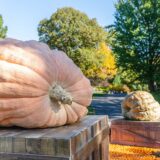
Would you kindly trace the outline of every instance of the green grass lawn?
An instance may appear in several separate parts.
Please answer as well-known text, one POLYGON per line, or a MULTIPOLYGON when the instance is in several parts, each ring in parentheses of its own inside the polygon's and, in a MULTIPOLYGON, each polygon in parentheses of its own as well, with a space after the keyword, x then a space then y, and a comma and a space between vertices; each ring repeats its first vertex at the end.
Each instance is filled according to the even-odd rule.
POLYGON ((88 109, 88 115, 95 115, 95 110, 91 107, 93 106, 89 106, 88 109))
POLYGON ((105 93, 95 93, 94 92, 93 97, 100 97, 105 95, 105 93))

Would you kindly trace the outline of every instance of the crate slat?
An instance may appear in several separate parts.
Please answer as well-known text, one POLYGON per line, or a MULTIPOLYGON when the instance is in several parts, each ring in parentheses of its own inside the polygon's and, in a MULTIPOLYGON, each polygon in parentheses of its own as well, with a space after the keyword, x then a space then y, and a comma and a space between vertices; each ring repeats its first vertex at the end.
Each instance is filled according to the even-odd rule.
POLYGON ((109 143, 108 141, 109 133, 109 129, 107 116, 87 116, 79 122, 72 125, 68 125, 55 128, 41 129, 27 129, 15 127, 13 128, 0 128, 0 160, 27 160, 26 157, 30 160, 35 160, 39 159, 48 160, 52 159, 53 160, 80 160, 93 159, 94 156, 105 157, 103 160, 108 160, 108 147, 109 143))
POLYGON ((131 121, 123 119, 116 119, 111 122, 111 143, 117 144, 132 145, 137 146, 152 147, 159 148, 160 146, 160 122, 139 121, 131 121))

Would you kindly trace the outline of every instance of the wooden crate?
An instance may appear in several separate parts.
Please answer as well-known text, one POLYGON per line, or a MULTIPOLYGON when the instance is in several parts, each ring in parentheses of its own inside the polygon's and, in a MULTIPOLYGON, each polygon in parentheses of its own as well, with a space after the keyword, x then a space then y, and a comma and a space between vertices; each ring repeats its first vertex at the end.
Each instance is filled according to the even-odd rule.
POLYGON ((137 146, 152 147, 159 148, 160 146, 160 122, 139 121, 131 121, 123 119, 116 119, 111 122, 111 135, 110 139, 111 143, 115 144, 132 145, 137 146))
POLYGON ((109 142, 109 133, 108 120, 106 116, 86 116, 81 122, 71 125, 64 126, 55 128, 43 129, 34 129, 10 128, 0 128, 0 160, 108 160, 109 154, 108 148, 109 142))

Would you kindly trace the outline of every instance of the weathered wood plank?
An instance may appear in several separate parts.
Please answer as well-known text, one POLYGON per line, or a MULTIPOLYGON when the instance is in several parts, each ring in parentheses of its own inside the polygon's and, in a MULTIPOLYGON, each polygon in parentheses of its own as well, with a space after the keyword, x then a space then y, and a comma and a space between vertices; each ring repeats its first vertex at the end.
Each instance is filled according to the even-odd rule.
POLYGON ((86 123, 84 129, 83 127, 83 131, 81 127, 81 132, 77 132, 73 137, 71 141, 71 144, 72 152, 76 152, 81 149, 84 145, 85 144, 90 140, 101 132, 104 128, 108 127, 108 121, 106 117, 107 116, 100 116, 98 121, 95 117, 97 116, 94 116, 92 117, 94 121, 93 121, 86 123))
POLYGON ((57 157, 49 156, 33 154, 15 154, 11 153, 13 154, 7 153, 3 153, 5 154, 0 154, 0 160, 70 160, 69 158, 63 157, 57 157))
MULTIPOLYGON (((15 127, 13 128, 0 128, 0 160, 26 160, 26 156, 28 160, 35 160, 39 159, 48 160, 52 159, 55 160, 83 160, 87 159, 92 160, 94 155, 98 157, 102 154, 100 150, 100 145, 104 139, 109 136, 109 132, 108 121, 106 116, 87 116, 79 122, 72 125, 68 125, 60 127, 55 128, 43 129, 27 129, 15 127), (97 150, 95 149, 99 146, 97 150)), ((108 151, 106 151, 106 152, 108 156, 108 151)))
POLYGON ((109 160, 109 153, 105 152, 109 150, 109 144, 108 146, 109 142, 109 138, 107 135, 103 141, 102 140, 101 147, 101 155, 100 153, 101 157, 102 155, 101 160, 109 160))
POLYGON ((160 147, 160 122, 134 121, 130 121, 123 119, 116 119, 118 120, 113 120, 111 123, 111 143, 117 144, 132 145, 137 146, 156 147, 160 147))
POLYGON ((101 149, 99 144, 94 150, 92 153, 92 160, 101 160, 101 149))
POLYGON ((4 133, 0 135, 0 152, 13 152, 13 141, 12 140, 14 136, 20 133, 21 133, 21 131, 17 129, 10 130, 6 131, 6 129, 1 131, 4 133))
POLYGON ((13 136, 12 138, 12 152, 15 153, 26 153, 25 139, 21 137, 17 138, 19 137, 14 138, 13 136))
MULTIPOLYGON (((101 133, 98 134, 95 138, 91 140, 80 150, 73 155, 73 159, 76 160, 85 160, 85 158, 89 156, 91 153, 92 155, 92 153, 96 147, 100 145, 105 138, 106 138, 109 133, 109 129, 105 128, 106 129, 103 129, 101 133)), ((107 152, 108 156, 109 154, 109 152, 108 151, 104 151, 107 152)), ((106 145, 109 145, 109 141, 108 144, 106 145)))

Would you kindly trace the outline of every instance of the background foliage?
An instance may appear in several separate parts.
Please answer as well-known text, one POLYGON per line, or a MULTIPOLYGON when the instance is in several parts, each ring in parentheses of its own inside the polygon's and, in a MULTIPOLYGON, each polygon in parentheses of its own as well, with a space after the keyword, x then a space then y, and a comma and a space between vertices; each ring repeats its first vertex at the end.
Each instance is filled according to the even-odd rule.
POLYGON ((3 19, 1 15, 0 16, 0 39, 3 38, 7 37, 6 36, 7 30, 8 30, 6 26, 3 26, 3 19))
POLYGON ((80 67, 83 72, 88 78, 97 79, 104 79, 108 76, 112 76, 116 74, 115 67, 115 61, 111 51, 105 44, 107 32, 101 27, 97 23, 96 19, 89 19, 87 15, 79 11, 72 8, 65 7, 57 10, 57 12, 53 13, 50 19, 45 19, 40 22, 38 28, 39 40, 46 43, 53 49, 58 49, 63 51, 80 67))
POLYGON ((158 83, 160 75, 160 17, 160 0, 119 0, 116 5, 115 22, 113 26, 111 27, 110 32, 112 32, 113 38, 112 44, 113 50, 116 55, 118 67, 120 67, 124 70, 136 73, 135 80, 137 79, 143 83, 147 83, 151 91, 156 90, 156 84, 158 83))

